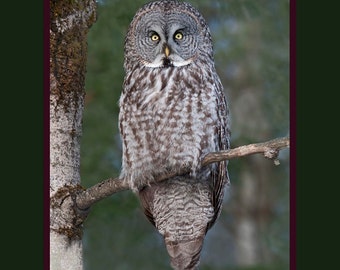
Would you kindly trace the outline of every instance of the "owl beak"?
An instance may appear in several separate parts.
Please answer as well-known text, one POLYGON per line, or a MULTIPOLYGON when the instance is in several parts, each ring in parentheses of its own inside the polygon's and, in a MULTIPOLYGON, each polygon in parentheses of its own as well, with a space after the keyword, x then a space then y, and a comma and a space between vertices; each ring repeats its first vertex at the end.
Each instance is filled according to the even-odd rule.
POLYGON ((172 67, 173 65, 172 61, 169 57, 169 56, 171 52, 171 51, 168 45, 166 43, 164 46, 164 51, 165 57, 163 59, 163 67, 172 67))
POLYGON ((167 58, 170 54, 170 50, 168 46, 166 45, 164 49, 164 52, 167 58))

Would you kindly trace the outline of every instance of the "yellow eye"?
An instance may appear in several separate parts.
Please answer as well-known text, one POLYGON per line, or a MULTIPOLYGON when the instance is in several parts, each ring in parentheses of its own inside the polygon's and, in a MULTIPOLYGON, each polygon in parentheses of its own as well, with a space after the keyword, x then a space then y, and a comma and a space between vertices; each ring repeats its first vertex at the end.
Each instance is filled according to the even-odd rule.
POLYGON ((159 36, 156 34, 152 34, 151 39, 153 41, 158 41, 159 40, 159 36))
POLYGON ((175 37, 174 35, 175 39, 180 40, 183 38, 183 34, 179 32, 175 33, 175 37))

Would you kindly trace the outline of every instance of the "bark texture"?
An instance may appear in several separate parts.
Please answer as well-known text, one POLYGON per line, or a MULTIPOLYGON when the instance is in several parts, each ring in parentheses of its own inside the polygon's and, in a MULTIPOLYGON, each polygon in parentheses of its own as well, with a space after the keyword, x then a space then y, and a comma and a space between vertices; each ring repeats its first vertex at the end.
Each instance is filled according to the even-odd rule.
POLYGON ((80 144, 82 117, 85 93, 84 89, 87 53, 87 33, 95 18, 96 5, 94 0, 82 1, 50 1, 50 270, 67 269, 78 270, 82 269, 82 247, 81 242, 82 222, 75 213, 73 199, 73 195, 80 187, 80 144))

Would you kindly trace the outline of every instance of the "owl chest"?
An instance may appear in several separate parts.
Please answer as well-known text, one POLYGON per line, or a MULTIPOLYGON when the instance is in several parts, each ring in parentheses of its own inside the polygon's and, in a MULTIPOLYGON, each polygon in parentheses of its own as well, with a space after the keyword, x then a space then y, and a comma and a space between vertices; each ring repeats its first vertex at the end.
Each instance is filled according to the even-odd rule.
POLYGON ((196 148, 204 149, 209 148, 213 142, 214 129, 217 123, 217 117, 214 112, 216 111, 215 100, 195 89, 167 87, 160 90, 158 87, 135 92, 135 95, 131 96, 130 105, 126 107, 127 113, 129 119, 130 127, 134 129, 143 145, 151 150, 158 151, 163 148, 169 151, 174 148, 196 148))

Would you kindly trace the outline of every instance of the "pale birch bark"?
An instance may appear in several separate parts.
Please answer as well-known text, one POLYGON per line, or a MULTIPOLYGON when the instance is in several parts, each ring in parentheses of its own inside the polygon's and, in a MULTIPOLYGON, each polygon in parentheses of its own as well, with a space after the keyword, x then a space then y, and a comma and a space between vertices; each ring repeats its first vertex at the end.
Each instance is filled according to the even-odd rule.
POLYGON ((50 270, 81 270, 83 266, 81 237, 82 231, 82 220, 77 219, 73 207, 73 202, 69 191, 80 188, 80 144, 82 117, 84 102, 84 89, 87 45, 86 41, 88 29, 95 19, 96 3, 92 0, 86 1, 50 1, 50 122, 50 241, 50 270))

